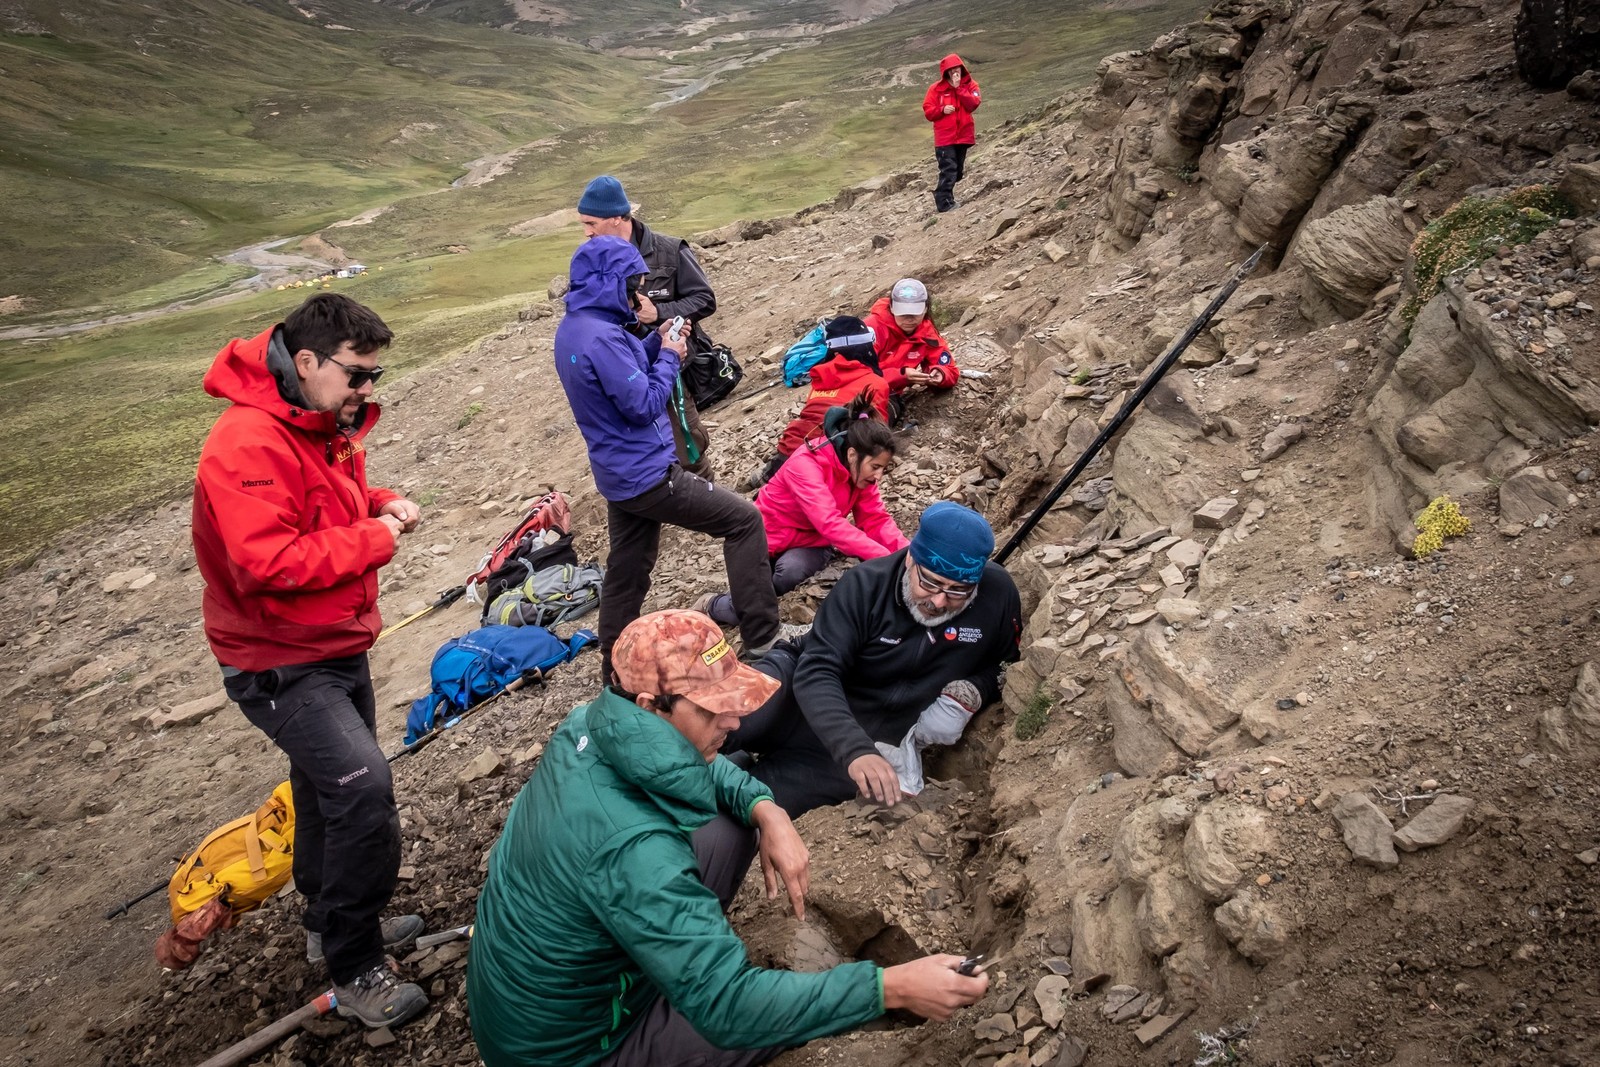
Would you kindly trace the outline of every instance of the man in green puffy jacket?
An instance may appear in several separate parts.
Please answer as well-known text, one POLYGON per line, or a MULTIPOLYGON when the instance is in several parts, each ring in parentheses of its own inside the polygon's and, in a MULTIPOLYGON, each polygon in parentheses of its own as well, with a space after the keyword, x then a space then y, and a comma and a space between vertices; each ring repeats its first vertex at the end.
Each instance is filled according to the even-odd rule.
POLYGON ((756 968, 723 914, 759 847, 769 900, 776 898, 780 878, 797 916, 803 918, 810 857, 789 819, 763 786, 717 752, 728 733, 777 690, 777 681, 739 662, 714 622, 697 612, 663 610, 631 622, 613 648, 613 667, 620 684, 572 712, 550 740, 541 763, 512 806, 480 897, 466 985, 473 1032, 486 1067, 688 1067, 743 1067, 766 1062, 788 1048, 865 1023, 893 1007, 941 1020, 985 994, 987 975, 960 975, 958 955, 935 955, 885 969, 864 961, 806 974, 756 968))

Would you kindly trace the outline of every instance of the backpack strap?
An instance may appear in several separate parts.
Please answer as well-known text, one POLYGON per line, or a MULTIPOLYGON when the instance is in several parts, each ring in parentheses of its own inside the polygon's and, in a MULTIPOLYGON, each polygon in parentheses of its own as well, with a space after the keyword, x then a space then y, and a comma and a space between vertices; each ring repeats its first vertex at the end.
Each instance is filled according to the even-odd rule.
POLYGON ((670 407, 676 414, 676 421, 683 434, 685 449, 690 465, 698 464, 703 454, 692 439, 686 414, 685 394, 681 375, 675 380, 670 407))
POLYGON ((244 830, 244 843, 251 873, 257 882, 265 881, 267 874, 261 843, 260 831, 257 817, 252 816, 244 830))

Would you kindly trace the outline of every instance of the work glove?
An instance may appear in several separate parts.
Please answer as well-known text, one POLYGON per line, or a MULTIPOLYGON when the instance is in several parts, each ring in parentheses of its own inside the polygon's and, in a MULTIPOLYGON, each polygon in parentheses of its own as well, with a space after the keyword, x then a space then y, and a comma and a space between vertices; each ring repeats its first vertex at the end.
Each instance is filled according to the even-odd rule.
POLYGON ((925 785, 920 750, 932 744, 948 745, 958 741, 975 712, 981 705, 981 695, 971 682, 953 681, 946 686, 939 697, 922 712, 899 746, 891 746, 883 742, 874 743, 879 752, 896 771, 902 792, 908 795, 918 795, 925 785))

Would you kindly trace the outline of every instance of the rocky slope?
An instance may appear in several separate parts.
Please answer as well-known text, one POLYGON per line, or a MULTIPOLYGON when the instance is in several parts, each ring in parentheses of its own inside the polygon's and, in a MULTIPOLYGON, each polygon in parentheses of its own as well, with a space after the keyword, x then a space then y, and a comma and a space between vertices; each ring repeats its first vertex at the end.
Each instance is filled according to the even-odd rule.
MULTIPOLYGON (((824 313, 860 309, 905 273, 927 280, 967 376, 953 396, 919 398, 886 494, 904 524, 936 497, 963 499, 1012 527, 1102 427, 1147 367, 1256 244, 1269 256, 1011 564, 1031 613, 1023 659, 964 744, 934 759, 935 788, 891 813, 841 807, 803 820, 816 863, 814 921, 802 928, 748 888, 734 914, 758 958, 800 967, 971 948, 1000 959, 990 998, 945 1026, 891 1025, 789 1054, 786 1064, 1112 1064, 1587 1063, 1598 1059, 1595 903, 1600 505, 1592 489, 1600 408, 1597 117, 1571 94, 1527 92, 1511 75, 1508 3, 1322 3, 1292 6, 1227 4, 1140 52, 1107 57, 1097 86, 983 139, 955 214, 930 216, 929 173, 882 176, 792 217, 745 222, 699 237, 724 310, 710 325, 746 358, 750 384, 710 415, 725 479, 753 466, 799 399, 768 381, 781 348, 824 313), (1492 195, 1530 184, 1559 185, 1576 210, 1528 243, 1499 245, 1417 302, 1416 236, 1471 191, 1492 195), (1472 528, 1414 559, 1412 517, 1441 492, 1458 502, 1472 528)), ((1 806, 10 923, 0 932, 10 1043, 0 1064, 195 1062, 319 991, 284 902, 257 911, 183 975, 160 976, 146 952, 167 919, 156 901, 109 925, 97 912, 160 877, 199 831, 256 805, 283 772, 276 754, 224 704, 200 634, 184 503, 174 501, 62 545, 13 578, 0 618, 13 715, 1 806)), ((550 364, 553 306, 543 302, 464 356, 389 387, 371 469, 426 504, 427 520, 383 578, 389 617, 417 610, 465 573, 529 497, 552 485, 571 493, 585 553, 603 553, 603 516, 550 364)), ((556 721, 598 682, 587 658, 396 765, 408 850, 400 902, 441 928, 466 922, 499 821, 556 721)), ((475 1063, 465 1023, 460 945, 401 961, 434 995, 438 1010, 386 1040, 322 1021, 259 1063, 475 1063)), ((397 743, 404 705, 423 689, 432 648, 473 622, 462 605, 399 630, 374 652, 385 738, 397 743)), ((665 542, 653 604, 683 604, 722 580, 711 546, 676 535, 665 542)), ((785 599, 790 618, 805 619, 836 571, 785 599)))

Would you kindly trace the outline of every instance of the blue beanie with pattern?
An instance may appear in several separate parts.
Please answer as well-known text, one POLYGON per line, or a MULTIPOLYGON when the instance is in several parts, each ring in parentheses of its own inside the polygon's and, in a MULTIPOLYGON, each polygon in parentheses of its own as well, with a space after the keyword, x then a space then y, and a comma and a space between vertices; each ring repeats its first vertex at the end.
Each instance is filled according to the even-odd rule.
POLYGON ((921 567, 948 580, 964 583, 976 583, 981 579, 988 559, 994 549, 994 534, 988 522, 974 510, 951 501, 940 501, 928 507, 922 514, 918 529, 911 541, 909 551, 912 559, 921 567))
POLYGON ((577 205, 578 213, 598 218, 613 218, 631 215, 631 204, 620 181, 609 175, 601 175, 588 183, 577 205))

